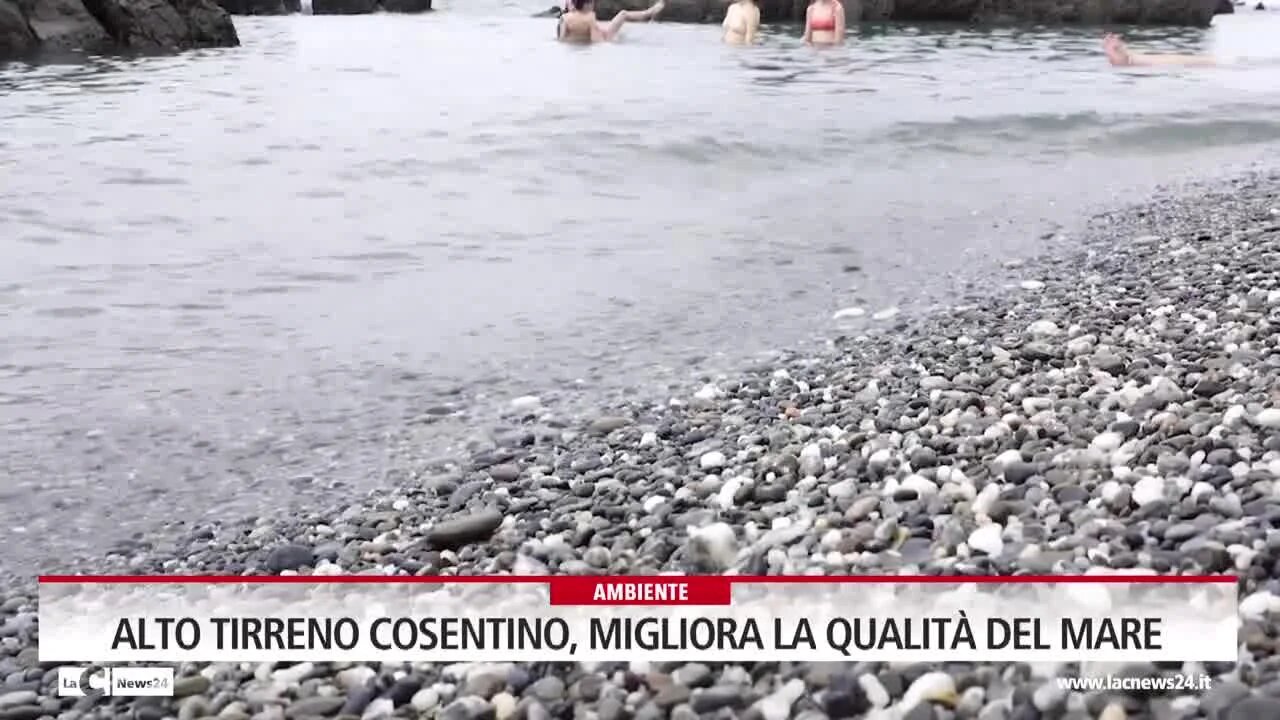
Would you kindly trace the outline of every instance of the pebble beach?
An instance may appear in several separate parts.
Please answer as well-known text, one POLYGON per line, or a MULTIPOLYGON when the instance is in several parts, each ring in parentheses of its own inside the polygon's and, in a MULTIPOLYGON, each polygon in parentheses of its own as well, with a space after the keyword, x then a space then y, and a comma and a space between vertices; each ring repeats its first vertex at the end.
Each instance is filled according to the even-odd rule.
POLYGON ((465 456, 412 469, 403 485, 303 516, 264 516, 235 523, 196 526, 178 541, 121 543, 76 569, 97 573, 176 574, 645 574, 662 572, 764 574, 1033 574, 1105 572, 1239 575, 1242 618, 1239 664, 1123 668, 1123 674, 1211 674, 1214 687, 1201 693, 1086 693, 1065 691, 1054 678, 1087 671, 1077 666, 757 663, 725 666, 697 664, 214 665, 181 667, 174 698, 83 700, 53 696, 56 670, 37 662, 38 613, 31 581, 13 581, 0 602, 0 720, 107 718, 259 720, 438 718, 445 720, 719 720, 1176 719, 1259 720, 1280 717, 1280 660, 1276 654, 1280 583, 1280 174, 1263 174, 1099 217, 1091 232, 1033 261, 1007 263, 998 281, 975 279, 962 303, 917 318, 849 308, 836 313, 846 333, 821 351, 784 353, 732 376, 706 379, 678 397, 633 399, 584 418, 558 418, 533 395, 511 399, 508 422, 465 456))

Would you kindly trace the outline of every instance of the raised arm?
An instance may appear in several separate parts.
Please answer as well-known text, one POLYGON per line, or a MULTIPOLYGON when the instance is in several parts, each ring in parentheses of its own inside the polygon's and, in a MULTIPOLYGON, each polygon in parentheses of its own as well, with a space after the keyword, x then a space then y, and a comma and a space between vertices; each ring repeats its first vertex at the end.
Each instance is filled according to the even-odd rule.
POLYGON ((845 38, 846 28, 846 18, 844 6, 839 0, 835 0, 833 11, 834 17, 834 34, 836 42, 843 42, 845 38))

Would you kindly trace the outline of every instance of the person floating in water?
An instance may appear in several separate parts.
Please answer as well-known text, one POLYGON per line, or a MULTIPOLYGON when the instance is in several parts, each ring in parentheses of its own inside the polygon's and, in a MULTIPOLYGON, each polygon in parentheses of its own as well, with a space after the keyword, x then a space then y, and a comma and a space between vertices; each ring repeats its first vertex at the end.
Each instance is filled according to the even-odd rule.
POLYGON ((561 16, 557 29, 557 39, 564 42, 588 44, 615 40, 625 22, 642 22, 651 20, 661 12, 665 5, 664 0, 660 0, 644 11, 636 11, 622 10, 606 25, 600 23, 596 16, 593 0, 569 0, 569 5, 561 16))
POLYGON ((803 38, 805 43, 817 45, 829 45, 843 42, 845 35, 845 13, 844 8, 840 0, 813 0, 807 9, 806 14, 804 34, 803 38))
POLYGON ((737 0, 727 7, 725 16, 722 26, 724 30, 724 43, 738 45, 749 45, 754 43, 759 30, 761 20, 759 7, 754 0, 737 0))
POLYGON ((1109 61, 1113 66, 1130 67, 1179 66, 1207 67, 1218 64, 1213 57, 1203 55, 1183 54, 1146 54, 1131 52, 1121 38, 1114 34, 1107 34, 1103 40, 1104 51, 1109 61))

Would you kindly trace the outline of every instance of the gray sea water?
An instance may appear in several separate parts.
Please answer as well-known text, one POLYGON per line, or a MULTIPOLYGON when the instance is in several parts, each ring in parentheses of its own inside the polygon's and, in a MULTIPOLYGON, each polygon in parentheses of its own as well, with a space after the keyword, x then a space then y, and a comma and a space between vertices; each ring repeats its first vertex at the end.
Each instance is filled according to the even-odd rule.
MULTIPOLYGON (((487 423, 490 411, 525 393, 581 407, 615 392, 654 392, 769 349, 795 346, 832 331, 832 312, 851 305, 876 310, 944 300, 964 277, 1016 282, 1001 262, 1066 244, 1087 212, 1142 198, 1160 186, 1271 161, 1280 140, 1280 66, 1252 63, 1214 70, 1118 71, 1105 65, 1096 31, 870 26, 844 48, 815 51, 800 44, 798 27, 770 28, 758 49, 722 48, 716 28, 657 23, 628 27, 619 44, 581 49, 552 43, 554 21, 527 17, 542 5, 445 2, 427 16, 238 18, 243 47, 166 57, 94 58, 0 66, 0 534, 4 568, 29 571, 95 552, 124 536, 156 537, 163 527, 215 516, 271 515, 387 482, 487 423), (452 408, 466 416, 427 424, 452 408)), ((1134 49, 1219 52, 1280 45, 1280 12, 1220 17, 1213 30, 1131 32, 1134 49)))

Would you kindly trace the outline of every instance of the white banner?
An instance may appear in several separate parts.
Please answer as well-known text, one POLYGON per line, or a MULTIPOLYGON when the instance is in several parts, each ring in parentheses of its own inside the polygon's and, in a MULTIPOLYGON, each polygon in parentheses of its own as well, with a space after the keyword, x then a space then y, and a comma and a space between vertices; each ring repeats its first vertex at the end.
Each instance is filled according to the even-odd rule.
POLYGON ((1104 577, 1068 582, 975 582, 867 581, 849 578, 801 578, 793 582, 731 578, 583 578, 487 578, 482 582, 414 582, 425 578, 350 578, 294 578, 205 582, 118 582, 42 581, 40 592, 40 661, 86 663, 203 661, 214 662, 309 661, 452 662, 463 661, 601 661, 624 660, 737 662, 761 660, 938 662, 959 661, 1059 662, 1232 661, 1237 659, 1237 590, 1235 582, 1118 582, 1104 577))

